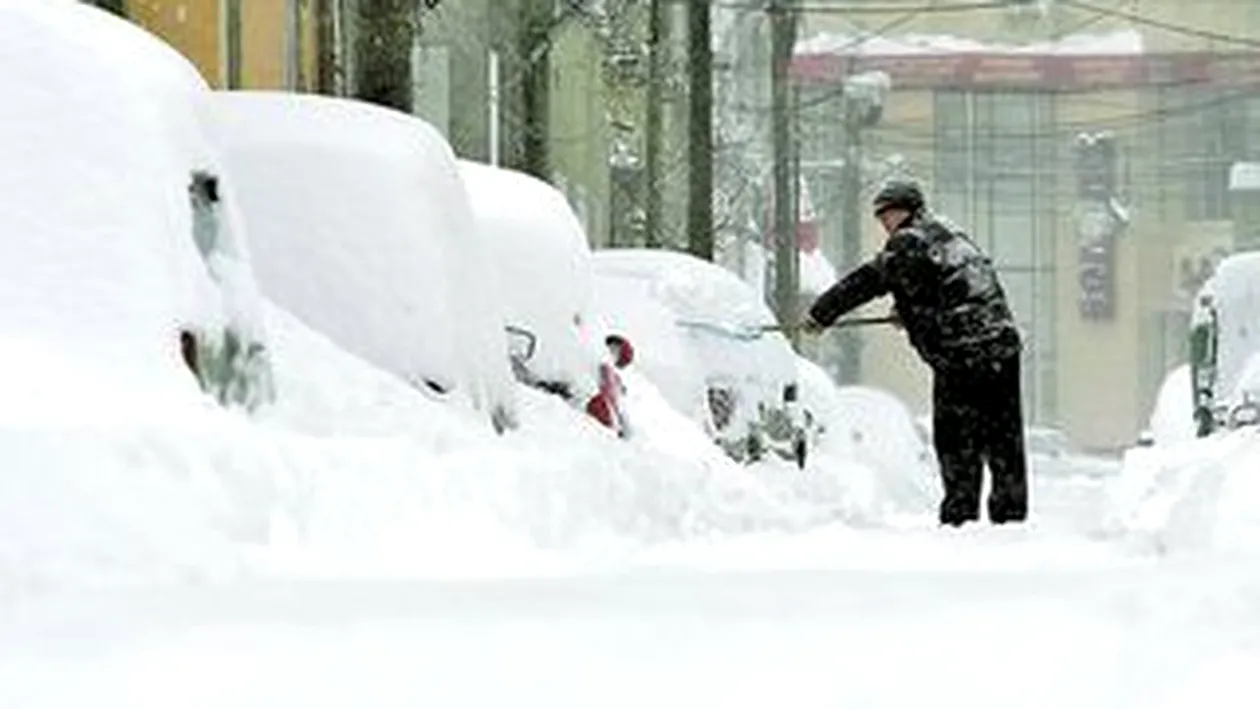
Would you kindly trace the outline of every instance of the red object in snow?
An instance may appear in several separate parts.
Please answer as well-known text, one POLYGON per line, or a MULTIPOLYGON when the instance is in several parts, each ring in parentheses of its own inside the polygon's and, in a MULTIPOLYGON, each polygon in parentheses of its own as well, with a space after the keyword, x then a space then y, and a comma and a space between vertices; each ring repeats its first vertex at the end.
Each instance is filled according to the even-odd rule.
POLYGON ((619 376, 613 367, 603 362, 599 367, 599 392, 589 400, 586 406, 586 412, 605 426, 616 431, 620 435, 626 435, 621 408, 621 395, 624 388, 619 376))
POLYGON ((613 358, 614 364, 619 369, 628 366, 634 361, 635 352, 633 346, 628 339, 620 335, 612 334, 607 337, 605 341, 610 353, 613 358))

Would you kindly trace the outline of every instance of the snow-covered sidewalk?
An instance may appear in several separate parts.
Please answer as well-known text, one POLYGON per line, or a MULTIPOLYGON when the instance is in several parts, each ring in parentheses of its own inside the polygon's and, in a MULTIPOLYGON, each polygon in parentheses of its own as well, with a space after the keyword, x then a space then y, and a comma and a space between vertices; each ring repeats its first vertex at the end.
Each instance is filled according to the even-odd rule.
POLYGON ((1240 694, 1215 697, 1212 707, 1249 706, 1260 664, 1260 568, 1226 559, 1102 562, 1020 529, 940 534, 919 530, 880 533, 833 529, 790 537, 680 546, 628 561, 537 566, 538 574, 462 580, 284 579, 170 592, 69 595, 6 607, 0 615, 0 704, 11 707, 458 707, 520 705, 562 707, 790 706, 795 707, 1193 707, 1227 686, 1240 694))

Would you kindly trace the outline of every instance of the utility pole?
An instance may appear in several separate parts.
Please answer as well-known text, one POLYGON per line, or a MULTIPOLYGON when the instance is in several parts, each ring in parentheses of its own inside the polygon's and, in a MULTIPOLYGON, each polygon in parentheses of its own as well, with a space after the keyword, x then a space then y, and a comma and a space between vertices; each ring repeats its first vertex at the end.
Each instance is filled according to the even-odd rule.
MULTIPOLYGON (((856 267, 860 259, 862 235, 861 219, 863 212, 860 203, 862 183, 862 146, 861 126, 853 110, 846 106, 842 120, 844 131, 844 159, 842 171, 842 229, 840 270, 846 271, 856 267)), ((836 342, 839 347, 839 381, 843 384, 855 384, 861 381, 862 339, 855 329, 842 329, 835 334, 836 342)))
POLYGON ((339 52, 338 41, 339 35, 337 17, 339 0, 316 0, 315 11, 316 15, 317 49, 316 92, 326 95, 337 95, 339 52))
POLYGON ((550 0, 524 0, 521 4, 520 55, 523 59, 523 86, 522 169, 540 179, 551 182, 549 145, 551 64, 550 60, 554 2, 550 0))
POLYGON ((242 89, 242 66, 243 62, 242 41, 242 0, 226 0, 225 32, 226 36, 226 73, 225 82, 228 89, 242 89))
MULTIPOLYGON (((861 203, 863 168, 863 129, 879 123, 891 84, 889 76, 880 70, 845 76, 842 95, 842 122, 844 134, 841 259, 840 268, 846 272, 860 264, 862 246, 862 218, 865 211, 861 203)), ((860 383, 863 340, 855 329, 836 334, 839 351, 839 382, 860 383)))
MULTIPOLYGON (((798 320, 799 278, 799 256, 796 235, 796 213, 794 177, 791 172, 793 163, 791 91, 789 84, 789 69, 794 47, 796 31, 796 0, 770 0, 771 46, 772 145, 773 167, 773 228, 775 251, 774 303, 777 316, 782 324, 794 323, 798 320)), ((794 330, 789 330, 795 343, 794 330)))
POLYGON ((287 91, 305 91, 309 90, 305 69, 305 21, 302 3, 297 0, 286 0, 285 9, 284 52, 285 56, 284 69, 284 83, 287 91))
POLYGON ((661 236, 662 226, 661 161, 663 150, 663 109, 662 100, 664 92, 666 50, 665 45, 666 26, 665 21, 664 0, 650 0, 648 37, 649 69, 646 102, 645 131, 645 181, 646 185, 645 226, 645 246, 649 248, 659 248, 664 244, 661 236))
POLYGON ((688 148, 690 185, 688 200, 688 249, 694 256, 709 261, 714 261, 714 220, 713 199, 714 177, 713 106, 713 56, 711 26, 711 0, 689 0, 688 11, 689 63, 689 131, 688 148))

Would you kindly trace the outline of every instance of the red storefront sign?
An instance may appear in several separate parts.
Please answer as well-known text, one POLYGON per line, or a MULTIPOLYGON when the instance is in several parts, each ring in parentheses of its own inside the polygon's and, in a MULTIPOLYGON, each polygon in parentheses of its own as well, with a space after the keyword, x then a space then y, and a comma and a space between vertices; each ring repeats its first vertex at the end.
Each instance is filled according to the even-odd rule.
POLYGON ((1216 54, 1200 53, 1089 55, 1062 55, 960 52, 956 53, 889 55, 801 54, 794 58, 790 73, 801 84, 835 84, 850 74, 879 70, 888 73, 894 89, 957 88, 1015 88, 1074 91, 1199 83, 1227 86, 1260 86, 1260 53, 1238 53, 1216 54))

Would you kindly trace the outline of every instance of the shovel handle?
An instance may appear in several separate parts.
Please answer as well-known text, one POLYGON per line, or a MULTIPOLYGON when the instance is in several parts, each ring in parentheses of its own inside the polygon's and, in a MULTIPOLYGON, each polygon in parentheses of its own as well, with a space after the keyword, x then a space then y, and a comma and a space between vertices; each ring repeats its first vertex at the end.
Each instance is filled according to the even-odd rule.
MULTIPOLYGON (((895 324, 899 322, 897 317, 893 315, 885 315, 883 316, 872 316, 845 318, 837 320, 827 328, 842 328, 886 324, 895 324)), ((803 329, 799 324, 776 324, 760 326, 763 331, 793 331, 803 329)))

